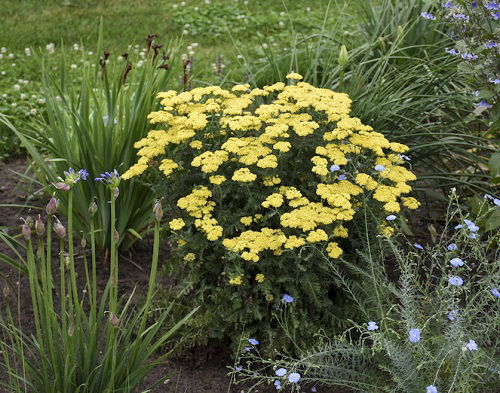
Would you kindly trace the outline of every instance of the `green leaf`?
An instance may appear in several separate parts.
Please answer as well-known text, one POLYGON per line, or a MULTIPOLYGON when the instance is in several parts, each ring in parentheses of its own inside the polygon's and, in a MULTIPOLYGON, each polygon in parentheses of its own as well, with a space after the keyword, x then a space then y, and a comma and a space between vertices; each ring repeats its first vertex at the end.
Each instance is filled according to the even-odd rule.
POLYGON ((494 152, 490 158, 489 163, 490 172, 491 176, 494 181, 497 181, 500 180, 495 178, 500 177, 500 152, 494 152))
POLYGON ((142 240, 143 238, 137 231, 132 228, 128 228, 127 232, 128 231, 129 232, 137 238, 142 240))
POLYGON ((490 215, 486 221, 485 226, 485 230, 488 231, 493 231, 497 229, 500 225, 500 209, 495 209, 491 215, 490 215))

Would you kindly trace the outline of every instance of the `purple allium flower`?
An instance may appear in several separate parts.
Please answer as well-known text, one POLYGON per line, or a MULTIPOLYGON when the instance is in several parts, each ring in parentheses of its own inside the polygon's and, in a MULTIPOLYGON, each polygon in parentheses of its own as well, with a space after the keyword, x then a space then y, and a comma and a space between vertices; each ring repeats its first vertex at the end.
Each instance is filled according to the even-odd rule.
POLYGON ((418 249, 421 250, 425 249, 423 247, 423 246, 417 243, 414 243, 413 246, 418 249))
POLYGON ((472 339, 466 344, 466 348, 470 351, 476 351, 478 350, 478 346, 476 342, 472 339))
POLYGON ((491 14, 495 21, 499 20, 500 18, 500 12, 493 13, 493 11, 491 14))
POLYGON ((260 343, 259 341, 253 338, 249 338, 248 341, 251 345, 259 345, 260 343))
POLYGON ((452 9, 452 1, 447 1, 447 2, 442 4, 442 7, 450 9, 451 7, 452 9))
POLYGON ((387 221, 392 221, 396 219, 397 217, 394 215, 388 215, 386 218, 387 221))
POLYGON ((471 5, 473 8, 477 8, 477 1, 473 1, 471 4, 471 5))
POLYGON ((475 60, 479 57, 476 55, 471 54, 473 53, 465 53, 461 55, 462 58, 468 60, 475 60))
POLYGON ((416 343, 420 340, 420 336, 421 332, 420 329, 414 328, 409 331, 409 341, 412 343, 416 343))
POLYGON ((334 164, 330 167, 330 171, 333 172, 340 170, 340 166, 335 164, 334 164))
POLYGON ((494 287, 491 291, 491 292, 493 295, 494 296, 498 298, 500 298, 500 293, 499 289, 495 288, 494 287))
POLYGON ((80 169, 79 173, 78 171, 80 178, 83 178, 81 179, 86 180, 89 174, 88 173, 86 170, 87 169, 80 169))
POLYGON ((288 370, 284 368, 280 368, 276 370, 275 373, 277 376, 281 377, 287 374, 288 370))
POLYGON ((299 373, 291 373, 288 377, 288 381, 292 383, 298 383, 300 381, 301 377, 299 373))
POLYGON ((346 180, 347 178, 347 176, 343 174, 342 174, 340 175, 339 175, 337 179, 340 181, 341 180, 346 180))
POLYGON ((450 311, 447 316, 450 321, 454 321, 458 314, 458 310, 455 309, 455 310, 450 311))
POLYGON ((291 295, 287 294, 284 294, 281 300, 284 303, 291 303, 295 300, 294 299, 291 295))
POLYGON ((495 79, 489 78, 489 82, 496 85, 496 84, 500 84, 500 79, 495 79))
POLYGON ((317 392, 317 391, 316 387, 312 387, 311 390, 311 392, 314 392, 312 393, 316 392, 317 392))
POLYGON ((491 41, 488 43, 484 45, 488 48, 490 48, 497 47, 497 43, 493 41, 491 41))
POLYGON ((424 18, 430 20, 436 20, 436 16, 435 16, 431 14, 426 12, 422 12, 421 15, 424 18))
POLYGON ((460 53, 460 51, 453 48, 451 49, 445 48, 445 52, 449 53, 447 54, 455 55, 459 55, 460 53))
POLYGON ((461 286, 463 283, 463 279, 461 277, 457 276, 450 276, 448 281, 451 285, 456 286, 461 286))
POLYGON ((453 251, 458 249, 458 246, 454 243, 452 243, 448 245, 447 248, 449 251, 453 251))
POLYGON ((438 391, 435 385, 430 385, 426 387, 426 393, 438 393, 438 391))
POLYGON ((367 323, 369 324, 368 325, 367 330, 372 331, 374 331, 378 329, 380 327, 375 323, 377 322, 371 321, 367 323))
POLYGON ((385 170, 385 166, 379 164, 375 166, 374 169, 379 172, 383 172, 385 170))
POLYGON ((463 266, 464 264, 463 260, 457 257, 450 260, 450 264, 455 267, 463 266))

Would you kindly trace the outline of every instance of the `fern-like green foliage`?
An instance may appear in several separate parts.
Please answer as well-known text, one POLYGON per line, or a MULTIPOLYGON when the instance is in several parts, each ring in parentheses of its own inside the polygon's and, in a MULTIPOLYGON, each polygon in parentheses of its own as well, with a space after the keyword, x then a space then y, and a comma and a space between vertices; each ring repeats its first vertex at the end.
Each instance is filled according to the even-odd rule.
MULTIPOLYGON (((324 334, 316 347, 302 350, 298 358, 262 359, 258 353, 239 358, 240 369, 234 371, 235 378, 258 380, 258 383, 272 383, 277 380, 284 386, 288 383, 293 390, 298 388, 297 384, 289 384, 287 376, 294 371, 301 374, 301 383, 349 388, 360 392, 423 393, 433 386, 439 392, 484 393, 495 392, 500 383, 499 356, 497 334, 500 318, 500 301, 498 294, 500 272, 498 243, 500 234, 487 235, 450 203, 447 220, 441 235, 430 245, 411 245, 397 239, 375 238, 367 231, 363 249, 359 251, 360 257, 366 263, 365 270, 357 272, 363 277, 363 286, 357 286, 347 281, 338 267, 330 266, 358 308, 356 315, 363 316, 358 322, 350 321, 351 326, 344 334, 327 338, 324 334), (411 329, 419 329, 420 339, 411 341, 409 334, 411 329), (459 285, 453 285, 449 277, 460 277, 464 282, 459 285), (465 263, 461 266, 455 266, 449 262, 456 257, 465 263), (276 376, 275 371, 280 366, 288 372, 283 376, 276 376), (376 328, 368 329, 368 321, 376 324, 376 328), (255 364, 261 367, 255 375, 255 364)), ((490 214, 493 207, 485 200, 482 213, 490 214)), ((347 269, 358 271, 355 264, 346 263, 347 269)), ((296 347, 305 347, 295 342, 296 347)))

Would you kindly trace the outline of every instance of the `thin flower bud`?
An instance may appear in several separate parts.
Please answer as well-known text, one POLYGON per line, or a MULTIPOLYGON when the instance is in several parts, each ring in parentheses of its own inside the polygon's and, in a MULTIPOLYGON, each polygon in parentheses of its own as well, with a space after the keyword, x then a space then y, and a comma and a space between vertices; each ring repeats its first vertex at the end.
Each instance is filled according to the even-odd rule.
POLYGON ((66 230, 65 228, 59 220, 59 219, 56 218, 56 222, 53 227, 54 229, 54 231, 60 239, 64 239, 66 236, 66 230))
POLYGON ((347 64, 349 59, 348 54, 348 52, 345 45, 342 45, 340 50, 338 59, 338 63, 343 69, 347 64))
POLYGON ((83 250, 86 246, 86 240, 85 236, 82 236, 81 242, 80 244, 82 249, 83 247, 83 250))
POLYGON ((118 327, 119 323, 120 323, 119 319, 114 313, 110 312, 109 315, 109 321, 113 327, 118 327))
POLYGON ((162 204, 161 199, 157 199, 153 207, 153 210, 154 216, 157 222, 160 222, 163 216, 162 204))
POLYGON ((64 255, 64 263, 66 270, 69 270, 70 266, 70 261, 69 254, 65 252, 64 255))
POLYGON ((96 213, 98 209, 98 207, 95 201, 94 199, 90 205, 88 210, 91 217, 93 217, 96 213))
POLYGON ((54 215, 56 212, 58 208, 58 202, 54 196, 52 196, 48 203, 46 207, 46 211, 48 215, 54 215))
POLYGON ((45 231, 45 227, 40 215, 38 215, 38 218, 35 223, 35 228, 36 234, 40 237, 44 235, 45 231))
POLYGON ((29 225, 25 223, 25 224, 22 225, 22 235, 26 241, 29 241, 31 237, 31 230, 29 225))
POLYGON ((26 225, 31 228, 33 226, 34 222, 32 217, 31 216, 27 216, 25 220, 24 220, 26 225))
POLYGON ((69 327, 67 333, 68 331, 68 336, 71 337, 73 336, 75 329, 74 323, 70 323, 72 324, 69 327))
POLYGON ((119 194, 119 189, 117 186, 113 191, 115 200, 118 198, 119 194))
POLYGON ((71 186, 63 182, 52 182, 52 185, 58 189, 64 191, 69 191, 71 186))
POLYGON ((119 241, 120 236, 118 231, 116 230, 115 229, 114 236, 114 241, 117 242, 119 241))
POLYGON ((8 298, 10 295, 10 289, 8 285, 5 285, 3 288, 3 294, 5 298, 8 298))

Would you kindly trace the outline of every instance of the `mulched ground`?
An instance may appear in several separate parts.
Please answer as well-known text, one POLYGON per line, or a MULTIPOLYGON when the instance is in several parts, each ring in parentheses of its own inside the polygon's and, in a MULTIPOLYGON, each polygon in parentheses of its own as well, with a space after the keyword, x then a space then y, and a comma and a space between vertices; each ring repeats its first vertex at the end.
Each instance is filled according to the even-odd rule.
MULTIPOLYGON (((223 393, 249 393, 248 386, 231 384, 227 366, 233 364, 227 348, 222 346, 218 348, 196 348, 184 354, 180 354, 168 361, 152 373, 146 382, 152 382, 167 374, 172 376, 167 382, 153 391, 159 393, 200 393, 204 392, 223 393)), ((48 200, 47 196, 37 193, 37 187, 35 183, 31 183, 18 174, 30 173, 26 159, 17 159, 5 164, 0 164, 0 204, 30 205, 44 207, 48 200)), ((148 263, 150 259, 148 244, 140 244, 135 250, 120 260, 119 270, 120 278, 120 289, 124 294, 129 293, 134 287, 141 288, 147 288, 149 273, 148 263)), ((25 333, 34 332, 31 304, 27 279, 0 261, 0 273, 9 278, 14 284, 17 293, 11 300, 13 309, 17 297, 20 302, 21 315, 15 317, 20 323, 25 333)), ((6 207, 0 206, 0 228, 12 235, 20 232, 21 218, 29 215, 35 217, 39 210, 17 207, 6 207)), ((98 281, 101 288, 105 286, 108 276, 107 266, 101 262, 98 281)), ((317 392, 322 393, 347 393, 343 391, 317 387, 317 392)), ((252 390, 261 393, 275 392, 274 386, 252 390)), ((10 253, 8 247, 0 241, 0 253, 10 253)), ((5 298, 0 295, 0 313, 5 309, 5 298)), ((160 262, 162 257, 168 255, 168 249, 162 248, 160 252, 160 262)), ((58 265, 54 264, 54 276, 57 281, 58 275, 58 265)), ((0 380, 6 380, 5 371, 0 369, 0 380)), ((77 275, 84 276, 81 264, 77 269, 77 275)), ((0 282, 0 286, 6 285, 0 282)))

